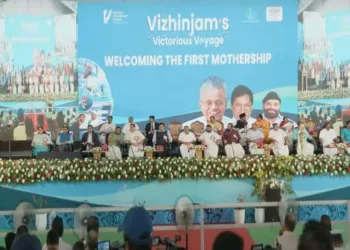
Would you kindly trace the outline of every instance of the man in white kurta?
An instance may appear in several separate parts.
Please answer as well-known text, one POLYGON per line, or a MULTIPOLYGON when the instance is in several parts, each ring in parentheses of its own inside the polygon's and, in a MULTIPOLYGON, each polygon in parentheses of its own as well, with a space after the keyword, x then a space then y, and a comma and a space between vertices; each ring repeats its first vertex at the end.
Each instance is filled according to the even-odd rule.
POLYGON ((179 134, 179 136, 178 140, 181 145, 180 148, 180 152, 183 158, 192 158, 195 156, 194 143, 196 140, 194 133, 190 132, 189 130, 189 126, 185 126, 184 129, 184 131, 179 134))
POLYGON ((115 124, 112 123, 113 119, 113 117, 112 116, 108 116, 108 118, 107 123, 104 123, 101 127, 99 131, 101 133, 102 133, 108 134, 113 132, 117 129, 116 128, 115 124))
POLYGON ((288 142, 288 136, 286 132, 280 128, 278 124, 276 123, 273 124, 273 128, 269 133, 269 139, 273 145, 273 152, 275 156, 288 156, 289 154, 289 150, 287 142, 288 142))
POLYGON ((129 132, 126 135, 126 142, 127 140, 130 144, 130 146, 128 154, 129 157, 143 157, 144 155, 143 147, 143 143, 145 139, 145 137, 138 129, 137 131, 134 124, 132 124, 131 123, 129 132))
POLYGON ((252 149, 257 146, 257 145, 259 142, 263 143, 264 137, 263 133, 262 132, 258 127, 256 123, 254 123, 253 122, 252 127, 247 133, 247 137, 246 138, 248 144, 249 142, 249 149, 250 153, 252 153, 252 149))
POLYGON ((206 147, 204 151, 204 154, 205 158, 212 157, 216 158, 218 155, 218 151, 219 149, 218 144, 220 143, 221 139, 219 135, 216 132, 212 131, 212 129, 210 125, 207 125, 206 127, 206 131, 202 133, 199 139, 206 147))
POLYGON ((129 132, 130 128, 130 125, 133 124, 135 125, 135 129, 138 130, 139 130, 139 126, 138 125, 134 123, 134 119, 131 115, 128 119, 128 123, 125 124, 122 130, 122 133, 126 134, 125 135, 129 132))
POLYGON ((338 153, 337 148, 329 148, 330 145, 336 142, 337 138, 337 136, 335 130, 331 128, 331 123, 327 122, 325 125, 325 128, 320 131, 319 138, 320 141, 322 146, 323 146, 323 151, 325 155, 329 155, 332 156, 337 154, 338 153))

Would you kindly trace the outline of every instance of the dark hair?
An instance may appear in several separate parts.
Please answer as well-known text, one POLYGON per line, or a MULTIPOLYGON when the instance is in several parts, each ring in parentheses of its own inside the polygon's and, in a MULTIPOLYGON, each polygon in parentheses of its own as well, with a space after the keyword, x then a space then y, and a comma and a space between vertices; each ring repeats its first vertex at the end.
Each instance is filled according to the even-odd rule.
POLYGON ((112 119, 110 120, 113 120, 113 116, 109 116, 107 117, 112 119))
POLYGON ((287 230, 293 232, 295 229, 296 223, 295 218, 289 215, 286 215, 284 222, 285 226, 287 230))
POLYGON ((29 233, 28 229, 26 225, 22 225, 18 227, 16 233, 17 235, 21 235, 24 234, 29 233))
POLYGON ((208 127, 212 128, 211 125, 207 124, 209 125, 206 125, 207 129, 208 127))
POLYGON ((91 128, 93 129, 93 127, 90 123, 88 126, 88 129, 91 128))
POLYGON ((24 120, 24 110, 20 108, 19 110, 18 108, 17 115, 19 122, 23 122, 24 120))
POLYGON ((322 223, 315 221, 310 222, 312 223, 308 223, 308 227, 305 225, 304 231, 299 240, 298 250, 333 250, 332 237, 330 232, 322 223))
POLYGON ((149 119, 155 119, 155 117, 156 116, 153 115, 149 116, 149 119))
POLYGON ((330 218, 328 215, 325 214, 321 216, 321 220, 320 222, 330 230, 328 231, 332 231, 331 219, 330 218))
POLYGON ((87 232, 90 232, 92 230, 98 233, 99 231, 99 219, 95 216, 90 216, 87 222, 87 232))
POLYGON ((130 124, 130 128, 131 126, 134 127, 135 127, 135 124, 131 123, 133 124, 130 124))
POLYGON ((247 87, 243 85, 238 85, 233 91, 231 97, 231 105, 233 104, 236 98, 246 95, 248 95, 252 105, 253 103, 253 94, 251 90, 247 87))
POLYGON ((51 230, 47 233, 46 244, 49 245, 58 245, 59 243, 59 236, 57 232, 53 230, 51 230))
POLYGON ((162 121, 160 124, 159 122, 159 127, 161 125, 165 126, 165 125, 162 121))
POLYGON ((281 100, 277 93, 273 91, 272 91, 268 93, 264 98, 262 102, 263 104, 267 102, 269 100, 278 100, 280 104, 281 102, 281 100))
POLYGON ((262 114, 260 114, 256 117, 259 117, 260 119, 264 119, 263 118, 262 114))
POLYGON ((85 250, 85 246, 83 242, 84 241, 80 241, 76 242, 73 246, 73 250, 85 250))
POLYGON ((117 128, 121 129, 121 127, 120 126, 116 126, 116 129, 119 129, 117 128))
POLYGON ((233 250, 231 249, 239 250, 243 250, 244 244, 243 240, 241 237, 234 233, 230 231, 224 231, 217 235, 217 237, 216 237, 212 247, 212 250, 233 250))
POLYGON ((53 220, 51 224, 51 229, 55 231, 56 233, 57 231, 58 236, 61 237, 63 236, 64 228, 63 221, 61 217, 57 216, 53 219, 53 220))
POLYGON ((13 242, 16 236, 17 235, 13 232, 8 232, 10 233, 7 233, 4 240, 5 240, 5 245, 7 250, 10 250, 13 242))

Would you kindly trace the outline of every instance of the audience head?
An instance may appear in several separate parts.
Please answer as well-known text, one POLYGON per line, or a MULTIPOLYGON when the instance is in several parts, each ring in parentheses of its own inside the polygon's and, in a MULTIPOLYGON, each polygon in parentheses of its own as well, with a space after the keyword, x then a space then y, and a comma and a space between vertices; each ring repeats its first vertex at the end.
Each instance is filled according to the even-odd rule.
POLYGON ((64 227, 62 218, 58 216, 56 216, 53 220, 51 224, 51 229, 55 231, 58 235, 60 237, 62 237, 64 232, 64 227))
POLYGON ((87 222, 87 232, 93 231, 97 233, 99 232, 99 219, 95 216, 90 216, 87 222))
POLYGON ((84 241, 79 241, 74 244, 72 249, 75 250, 85 250, 85 246, 83 242, 84 241))
POLYGON ((296 219, 294 215, 293 214, 289 214, 287 215, 286 216, 284 222, 284 226, 286 231, 293 232, 295 229, 296 223, 296 219))
POLYGON ((206 128, 206 130, 209 134, 212 130, 212 129, 211 125, 207 125, 206 128))
POLYGON ((127 213, 124 220, 123 225, 125 248, 127 250, 137 250, 135 249, 152 250, 152 235, 153 229, 152 222, 150 214, 146 211, 144 207, 140 206, 135 206, 130 209, 127 213))
POLYGON ((28 234, 21 234, 23 235, 18 235, 13 242, 11 250, 41 250, 41 243, 39 239, 36 236, 28 234))
POLYGON ((29 233, 29 231, 27 227, 28 226, 22 225, 18 227, 17 230, 16 234, 18 235, 27 234, 29 233))
POLYGON ((329 216, 327 215, 322 215, 321 218, 320 222, 324 225, 330 230, 328 231, 332 231, 331 220, 329 216))
POLYGON ((14 240, 16 236, 17 235, 13 232, 10 232, 6 234, 5 239, 5 246, 7 250, 10 250, 14 240))
POLYGON ((155 116, 151 115, 150 117, 149 115, 149 122, 151 122, 151 123, 155 121, 155 116))
POLYGON ((303 233, 300 237, 299 241, 298 250, 333 250, 332 239, 330 231, 328 230, 326 226, 319 222, 315 221, 310 221, 305 224, 303 233))
POLYGON ((244 243, 242 238, 236 234, 230 231, 224 231, 217 235, 213 244, 212 250, 243 250, 244 247, 244 243))
POLYGON ((88 132, 91 133, 93 132, 93 126, 92 125, 88 125, 88 132))
POLYGON ((59 248, 59 236, 57 232, 53 230, 50 230, 47 235, 46 241, 47 247, 48 250, 58 250, 59 248))

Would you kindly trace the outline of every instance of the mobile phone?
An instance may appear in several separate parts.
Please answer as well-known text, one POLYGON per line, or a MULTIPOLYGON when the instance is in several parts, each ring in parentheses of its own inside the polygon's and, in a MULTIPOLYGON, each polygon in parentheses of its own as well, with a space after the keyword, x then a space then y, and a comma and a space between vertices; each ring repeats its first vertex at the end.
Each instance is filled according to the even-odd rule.
POLYGON ((264 246, 263 248, 263 244, 257 244, 259 245, 255 245, 251 246, 251 250, 263 250, 264 246))
POLYGON ((110 241, 100 241, 102 242, 98 242, 98 250, 108 250, 112 249, 110 247, 110 241))

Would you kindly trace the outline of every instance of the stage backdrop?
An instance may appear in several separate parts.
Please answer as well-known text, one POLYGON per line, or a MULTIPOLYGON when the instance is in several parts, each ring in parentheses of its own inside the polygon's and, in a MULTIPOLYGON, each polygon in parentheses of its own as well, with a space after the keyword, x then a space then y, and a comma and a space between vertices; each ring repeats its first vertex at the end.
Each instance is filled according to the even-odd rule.
POLYGON ((298 25, 296 18, 297 8, 297 1, 254 0, 244 1, 202 2, 134 3, 78 2, 78 47, 79 67, 82 71, 79 80, 81 110, 87 110, 95 101, 108 102, 113 99, 113 115, 116 123, 125 123, 130 115, 134 116, 136 121, 146 121, 149 115, 155 115, 158 120, 176 120, 184 123, 196 119, 205 121, 204 116, 214 115, 226 124, 243 111, 254 117, 263 109, 262 100, 271 91, 275 91, 282 102, 272 107, 265 106, 265 112, 274 109, 273 114, 285 113, 297 115, 297 96, 296 91, 297 75, 298 45, 297 41, 298 25), (231 112, 231 94, 238 85, 245 85, 254 93, 253 105, 249 100, 236 103, 236 112, 231 112), (200 101, 200 85, 208 78, 217 84, 224 83, 225 91, 208 91, 204 87, 200 101))

